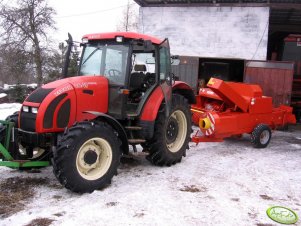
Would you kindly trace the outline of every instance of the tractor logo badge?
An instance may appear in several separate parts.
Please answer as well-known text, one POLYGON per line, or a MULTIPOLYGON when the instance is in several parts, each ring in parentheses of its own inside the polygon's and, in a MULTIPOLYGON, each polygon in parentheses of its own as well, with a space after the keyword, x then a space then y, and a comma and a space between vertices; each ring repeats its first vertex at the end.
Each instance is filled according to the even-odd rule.
POLYGON ((298 217, 296 213, 292 210, 288 208, 279 206, 272 206, 274 207, 270 207, 266 212, 269 217, 270 218, 274 221, 283 224, 293 224, 297 222, 298 221, 298 217))
POLYGON ((55 97, 56 96, 60 96, 59 95, 70 90, 72 90, 72 86, 70 85, 66 85, 68 86, 65 86, 62 88, 54 92, 55 97))

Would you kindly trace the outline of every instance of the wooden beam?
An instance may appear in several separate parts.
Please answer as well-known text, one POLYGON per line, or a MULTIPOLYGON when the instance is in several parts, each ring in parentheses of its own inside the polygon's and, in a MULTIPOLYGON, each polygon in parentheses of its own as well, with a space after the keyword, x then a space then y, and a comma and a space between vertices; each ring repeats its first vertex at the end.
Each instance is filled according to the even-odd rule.
POLYGON ((269 33, 272 33, 277 31, 280 32, 299 33, 300 33, 300 28, 301 24, 294 25, 280 24, 270 24, 269 29, 269 33))
POLYGON ((142 7, 148 6, 147 5, 147 3, 145 1, 141 0, 134 0, 136 3, 142 7))

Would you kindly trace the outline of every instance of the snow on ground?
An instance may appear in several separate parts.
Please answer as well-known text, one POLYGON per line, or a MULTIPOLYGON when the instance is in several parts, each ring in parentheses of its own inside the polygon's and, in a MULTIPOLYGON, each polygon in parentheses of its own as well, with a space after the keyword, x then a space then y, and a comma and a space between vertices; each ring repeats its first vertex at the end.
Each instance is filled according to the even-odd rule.
POLYGON ((8 94, 2 93, 0 93, 0 98, 6 97, 7 95, 8 94))
POLYGON ((3 167, 0 168, 0 192, 4 188, 1 183, 8 178, 48 178, 47 183, 35 185, 35 195, 30 199, 23 202, 25 209, 5 218, 0 218, 0 225, 25 225, 38 218, 45 218, 53 220, 52 225, 91 225, 182 225, 278 225, 267 217, 266 212, 267 208, 274 205, 280 205, 288 207, 296 211, 300 217, 301 210, 301 132, 293 127, 287 132, 275 131, 267 149, 252 149, 248 135, 239 140, 229 139, 222 143, 201 143, 197 146, 190 142, 190 149, 182 162, 171 167, 155 167, 145 160, 140 148, 132 159, 121 164, 117 176, 113 178, 111 185, 104 190, 82 195, 75 194, 62 187, 55 178, 50 167, 42 169, 40 173, 24 172, 3 167))
POLYGON ((0 104, 0 120, 5 120, 7 116, 8 116, 14 113, 15 112, 20 110, 21 106, 21 104, 17 103, 7 103, 3 104, 0 104))

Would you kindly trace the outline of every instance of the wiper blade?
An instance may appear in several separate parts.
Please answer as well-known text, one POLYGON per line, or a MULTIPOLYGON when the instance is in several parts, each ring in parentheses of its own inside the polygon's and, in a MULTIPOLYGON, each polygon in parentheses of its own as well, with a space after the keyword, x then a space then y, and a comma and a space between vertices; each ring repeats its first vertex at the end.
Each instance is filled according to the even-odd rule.
POLYGON ((93 56, 91 55, 95 55, 93 54, 98 50, 103 49, 101 47, 97 47, 96 49, 92 51, 89 55, 84 61, 82 64, 83 65, 93 56))

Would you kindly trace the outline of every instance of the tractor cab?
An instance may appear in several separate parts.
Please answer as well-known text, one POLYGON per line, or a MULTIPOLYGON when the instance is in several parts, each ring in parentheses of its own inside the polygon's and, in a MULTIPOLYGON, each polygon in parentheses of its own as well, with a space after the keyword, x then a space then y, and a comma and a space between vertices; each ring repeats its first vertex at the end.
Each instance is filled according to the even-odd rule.
POLYGON ((164 93, 166 103, 170 101, 172 78, 171 74, 170 59, 168 40, 162 42, 155 38, 148 36, 134 33, 122 32, 117 33, 93 34, 83 36, 83 51, 80 63, 79 76, 104 76, 108 79, 109 85, 109 91, 108 114, 117 119, 123 119, 131 115, 140 115, 143 106, 149 96, 156 87, 161 86, 164 93))

